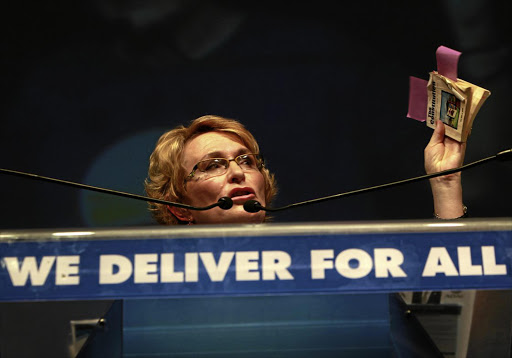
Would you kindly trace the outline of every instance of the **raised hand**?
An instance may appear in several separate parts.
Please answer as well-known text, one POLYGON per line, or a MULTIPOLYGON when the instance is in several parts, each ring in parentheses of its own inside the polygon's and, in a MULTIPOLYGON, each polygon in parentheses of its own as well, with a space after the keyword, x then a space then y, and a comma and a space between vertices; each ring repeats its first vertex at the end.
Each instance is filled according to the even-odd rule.
MULTIPOLYGON (((428 174, 458 167, 462 165, 464 158, 466 147, 466 143, 460 143, 450 138, 445 136, 445 131, 444 124, 438 121, 430 141, 424 150, 425 168, 428 174)), ((434 211, 438 218, 447 219, 461 217, 464 213, 464 207, 462 199, 462 195, 461 172, 430 179, 434 202, 434 211)))

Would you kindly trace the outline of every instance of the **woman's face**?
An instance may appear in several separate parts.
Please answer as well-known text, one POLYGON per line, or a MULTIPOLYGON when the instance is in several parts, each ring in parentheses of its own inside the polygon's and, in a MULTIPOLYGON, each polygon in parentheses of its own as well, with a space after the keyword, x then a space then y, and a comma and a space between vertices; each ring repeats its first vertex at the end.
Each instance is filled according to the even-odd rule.
MULTIPOLYGON (((233 201, 233 207, 227 211, 217 207, 206 211, 182 211, 188 216, 186 220, 198 224, 239 223, 262 223, 266 212, 249 213, 244 210, 243 205, 247 200, 256 200, 265 206, 265 187, 263 174, 259 170, 243 171, 235 161, 230 161, 229 166, 225 174, 211 177, 205 179, 194 177, 186 181, 185 203, 194 206, 206 206, 216 202, 222 197, 229 196, 233 201)), ((212 158, 220 158, 233 159, 239 155, 251 153, 238 137, 232 134, 219 132, 208 132, 198 136, 186 143, 183 153, 183 165, 187 174, 191 172, 196 164, 202 160, 212 158)))

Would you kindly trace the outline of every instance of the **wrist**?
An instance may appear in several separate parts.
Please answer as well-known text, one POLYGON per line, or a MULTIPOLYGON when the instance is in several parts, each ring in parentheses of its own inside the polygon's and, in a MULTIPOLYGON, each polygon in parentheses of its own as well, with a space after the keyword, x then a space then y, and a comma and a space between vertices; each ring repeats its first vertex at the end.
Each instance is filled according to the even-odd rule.
POLYGON ((435 218, 450 219, 462 217, 465 214, 464 209, 462 190, 462 186, 460 180, 456 181, 431 181, 431 186, 433 198, 435 218))
POLYGON ((433 178, 429 179, 430 184, 432 192, 434 196, 439 195, 441 196, 458 195, 462 193, 462 188, 461 175, 455 176, 445 176, 433 178))
POLYGON ((435 212, 434 213, 434 218, 444 220, 453 220, 467 217, 468 216, 467 211, 468 213, 468 209, 466 205, 462 205, 462 215, 448 218, 449 217, 443 217, 435 212))

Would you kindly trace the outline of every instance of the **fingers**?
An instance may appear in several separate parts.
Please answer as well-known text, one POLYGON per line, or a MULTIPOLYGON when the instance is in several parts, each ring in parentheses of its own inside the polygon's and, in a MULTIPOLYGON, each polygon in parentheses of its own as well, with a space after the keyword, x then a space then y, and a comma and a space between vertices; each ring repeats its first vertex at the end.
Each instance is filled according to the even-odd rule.
POLYGON ((445 131, 444 124, 439 120, 436 121, 436 126, 433 133, 431 138, 428 144, 428 146, 432 146, 441 143, 443 143, 445 138, 445 131))
POLYGON ((447 151, 453 155, 457 155, 459 158, 459 164, 460 166, 463 162, 465 154, 466 146, 466 142, 461 143, 457 141, 447 137, 445 141, 445 147, 447 151))

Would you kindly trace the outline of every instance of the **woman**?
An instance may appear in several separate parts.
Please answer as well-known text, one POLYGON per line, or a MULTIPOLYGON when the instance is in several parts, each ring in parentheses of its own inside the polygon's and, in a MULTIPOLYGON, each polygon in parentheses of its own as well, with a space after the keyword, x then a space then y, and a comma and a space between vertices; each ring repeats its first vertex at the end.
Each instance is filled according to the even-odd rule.
MULTIPOLYGON (((183 203, 194 206, 206 206, 216 202, 222 197, 227 196, 233 199, 233 208, 226 210, 216 208, 206 211, 196 211, 167 206, 162 204, 151 204, 154 218, 162 224, 262 223, 265 219, 265 212, 249 213, 244 210, 243 205, 249 199, 257 200, 264 206, 269 204, 277 191, 274 177, 265 167, 259 151, 259 146, 250 132, 237 121, 216 116, 208 115, 195 120, 187 127, 181 126, 162 134, 150 159, 149 176, 145 184, 147 193, 150 197, 170 201, 183 203)), ((425 167, 428 173, 453 168, 461 165, 463 161, 465 146, 444 136, 444 125, 438 125, 425 151, 425 167)), ((436 217, 446 219, 461 217, 466 213, 462 201, 462 193, 460 172, 452 175, 435 178, 431 180, 436 217)))
POLYGON ((225 223, 262 223, 265 218, 265 212, 249 213, 243 209, 243 203, 251 198, 265 205, 271 201, 277 191, 274 177, 264 166, 259 154, 259 146, 250 132, 237 121, 211 115, 201 117, 193 121, 188 127, 180 126, 163 134, 157 143, 156 147, 150 158, 149 177, 146 181, 146 192, 150 197, 197 206, 206 206, 225 196, 231 197, 234 205, 229 211, 217 208, 206 211, 194 211, 158 204, 152 205, 153 215, 160 224, 202 224, 225 223))

